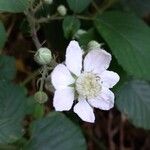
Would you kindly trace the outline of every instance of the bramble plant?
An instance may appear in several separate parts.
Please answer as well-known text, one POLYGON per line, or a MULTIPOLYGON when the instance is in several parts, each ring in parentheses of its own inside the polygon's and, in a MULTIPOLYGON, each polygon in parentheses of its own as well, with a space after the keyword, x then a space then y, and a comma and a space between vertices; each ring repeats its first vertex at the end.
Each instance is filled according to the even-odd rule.
MULTIPOLYGON (((150 29, 147 24, 150 2, 145 0, 143 5, 142 0, 137 0, 133 3, 126 0, 62 0, 0 0, 0 150, 77 150, 108 149, 112 150, 119 149, 121 150, 125 149, 125 124, 132 125, 137 128, 150 129, 150 86, 149 82, 150 78, 150 67, 149 63, 150 55, 150 29), (90 147, 91 141, 96 144, 90 147), (119 141, 117 138, 119 134, 119 141)), ((137 149, 132 143, 132 149, 137 149)))

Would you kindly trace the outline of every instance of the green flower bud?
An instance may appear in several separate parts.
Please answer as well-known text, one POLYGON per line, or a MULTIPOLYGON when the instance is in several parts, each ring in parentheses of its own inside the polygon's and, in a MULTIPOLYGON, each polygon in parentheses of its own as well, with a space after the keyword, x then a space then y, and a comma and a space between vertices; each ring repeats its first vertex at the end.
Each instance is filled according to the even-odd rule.
POLYGON ((37 102, 41 104, 47 102, 48 98, 47 94, 46 93, 42 91, 39 91, 34 94, 34 98, 37 102))
POLYGON ((87 46, 89 51, 95 49, 101 48, 102 44, 101 44, 94 40, 93 40, 89 42, 87 46))
POLYGON ((45 47, 41 48, 36 52, 35 56, 34 54, 34 59, 38 64, 42 65, 46 65, 50 63, 52 58, 52 56, 51 51, 47 48, 43 48, 45 47))
POLYGON ((62 16, 65 16, 67 14, 67 10, 65 6, 63 5, 59 5, 57 8, 58 13, 62 16))
POLYGON ((53 0, 44 0, 44 2, 48 4, 52 4, 53 2, 53 0))
POLYGON ((86 30, 81 29, 77 30, 77 31, 74 36, 74 38, 75 38, 79 39, 81 35, 85 34, 86 33, 88 32, 84 31, 86 30))

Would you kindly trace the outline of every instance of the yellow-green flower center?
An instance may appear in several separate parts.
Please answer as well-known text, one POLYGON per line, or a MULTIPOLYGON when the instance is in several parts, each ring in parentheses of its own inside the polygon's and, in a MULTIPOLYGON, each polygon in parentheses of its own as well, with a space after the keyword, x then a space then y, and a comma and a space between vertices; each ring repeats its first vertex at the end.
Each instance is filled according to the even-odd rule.
POLYGON ((80 97, 88 99, 92 99, 96 97, 97 97, 100 92, 102 88, 102 87, 99 80, 100 80, 100 76, 99 78, 97 75, 90 72, 85 72, 87 73, 82 73, 78 78, 76 81, 76 90, 80 97))

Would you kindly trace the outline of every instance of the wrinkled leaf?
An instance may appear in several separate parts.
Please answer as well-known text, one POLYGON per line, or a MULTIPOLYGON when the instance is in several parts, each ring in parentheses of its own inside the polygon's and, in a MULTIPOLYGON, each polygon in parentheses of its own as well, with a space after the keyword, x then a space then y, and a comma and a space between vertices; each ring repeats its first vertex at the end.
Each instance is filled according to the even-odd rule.
POLYGON ((144 81, 134 80, 126 83, 122 88, 118 94, 116 102, 118 109, 128 117, 132 122, 135 126, 140 127, 147 129, 150 129, 150 116, 149 118, 150 110, 150 85, 144 81))
POLYGON ((51 113, 46 117, 34 123, 33 126, 32 136, 29 143, 28 144, 25 148, 25 150, 68 150, 86 150, 86 146, 84 137, 83 136, 79 127, 78 127, 73 123, 66 117, 63 114, 54 112, 52 113, 51 113))
POLYGON ((22 121, 24 117, 25 113, 26 105, 26 93, 25 89, 19 86, 13 84, 7 81, 0 81, 0 91, 1 89, 0 96, 0 144, 11 143, 15 141, 21 137, 23 133, 22 121))
POLYGON ((98 31, 104 39, 108 44, 119 63, 127 72, 128 74, 133 75, 137 77, 150 80, 150 67, 149 63, 150 53, 149 54, 150 46, 150 28, 143 22, 139 19, 133 15, 128 14, 119 12, 108 12, 96 18, 95 23, 95 25, 98 31))

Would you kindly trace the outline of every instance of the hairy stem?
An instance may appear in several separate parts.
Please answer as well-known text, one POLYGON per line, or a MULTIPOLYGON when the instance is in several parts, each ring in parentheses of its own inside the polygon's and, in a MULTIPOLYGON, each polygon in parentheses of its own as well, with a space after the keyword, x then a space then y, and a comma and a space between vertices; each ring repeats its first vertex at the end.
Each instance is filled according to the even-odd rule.
POLYGON ((41 68, 35 71, 26 78, 21 84, 23 86, 25 86, 27 84, 33 79, 40 74, 40 72, 41 68))
POLYGON ((37 28, 38 24, 35 20, 34 18, 34 14, 31 9, 31 11, 29 11, 29 10, 25 12, 25 14, 27 17, 27 19, 29 23, 31 30, 31 36, 34 43, 37 49, 38 50, 41 46, 41 44, 38 38, 37 33, 37 28))
POLYGON ((43 70, 41 79, 40 83, 40 87, 39 90, 42 91, 43 91, 43 88, 46 77, 47 71, 47 66, 45 66, 47 65, 43 66, 43 70))

